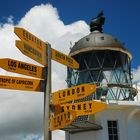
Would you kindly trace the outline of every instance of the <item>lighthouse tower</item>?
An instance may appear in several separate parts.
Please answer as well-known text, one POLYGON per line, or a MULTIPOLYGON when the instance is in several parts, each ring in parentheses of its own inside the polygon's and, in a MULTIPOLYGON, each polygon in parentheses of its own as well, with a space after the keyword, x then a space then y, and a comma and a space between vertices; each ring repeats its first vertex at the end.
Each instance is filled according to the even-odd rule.
POLYGON ((66 140, 129 140, 140 139, 140 104, 138 100, 137 101, 133 100, 137 97, 137 90, 133 87, 132 80, 131 67, 131 63, 132 55, 117 38, 111 35, 104 33, 102 28, 103 24, 104 26, 105 18, 102 11, 98 16, 91 21, 90 28, 90 34, 84 37, 77 42, 75 44, 71 49, 70 54, 79 64, 80 68, 76 70, 68 68, 67 82, 69 87, 86 83, 92 84, 96 84, 97 86, 96 92, 89 96, 80 100, 72 101, 75 102, 83 102, 89 100, 99 100, 108 104, 107 109, 103 111, 93 115, 87 116, 79 116, 71 126, 65 128, 66 134, 66 140))

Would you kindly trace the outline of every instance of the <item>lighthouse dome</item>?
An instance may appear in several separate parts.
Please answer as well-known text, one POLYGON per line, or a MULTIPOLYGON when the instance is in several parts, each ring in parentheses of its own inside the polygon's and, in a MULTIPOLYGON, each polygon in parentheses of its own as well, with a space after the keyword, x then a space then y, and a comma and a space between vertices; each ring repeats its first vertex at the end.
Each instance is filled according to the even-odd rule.
POLYGON ((79 53, 97 50, 112 50, 121 52, 128 55, 128 56, 131 60, 132 56, 131 53, 127 50, 119 40, 111 35, 103 33, 100 33, 102 32, 96 30, 96 31, 91 32, 90 34, 84 37, 77 42, 75 44, 71 49, 70 54, 72 56, 79 54, 79 53))

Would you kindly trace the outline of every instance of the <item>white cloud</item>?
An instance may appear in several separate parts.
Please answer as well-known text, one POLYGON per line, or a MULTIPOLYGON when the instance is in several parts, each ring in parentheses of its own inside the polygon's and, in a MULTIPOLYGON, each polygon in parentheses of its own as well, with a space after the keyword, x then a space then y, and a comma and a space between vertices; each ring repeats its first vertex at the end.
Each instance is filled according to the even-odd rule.
POLYGON ((133 75, 133 86, 136 90, 137 89, 138 92, 136 96, 135 95, 135 100, 138 101, 140 101, 140 67, 139 65, 137 69, 133 69, 132 73, 133 75))
MULTIPOLYGON (((43 131, 43 93, 35 93, 19 91, 13 91, 0 89, 0 94, 0 140, 15 140, 22 139, 24 140, 35 139, 41 140, 42 135, 43 131)), ((83 21, 77 21, 73 23, 68 25, 64 25, 63 21, 59 17, 57 9, 53 7, 49 4, 43 5, 36 6, 30 9, 26 14, 19 22, 16 26, 23 27, 37 36, 41 39, 50 43, 51 43, 52 47, 67 54, 68 54, 70 46, 70 42, 74 43, 82 37, 89 33, 88 25, 83 21)), ((19 38, 14 34, 13 16, 7 18, 8 22, 0 26, 0 39, 1 45, 0 58, 11 58, 32 63, 39 64, 38 63, 25 56, 17 49, 15 45, 15 40, 19 38)), ((66 67, 53 61, 52 70, 52 83, 53 91, 66 87, 65 78, 66 80, 66 67)), ((60 131, 53 131, 53 140, 64 140, 64 132, 60 131)), ((0 74, 10 75, 12 74, 0 69, 0 74)))
POLYGON ((9 16, 7 19, 7 22, 11 24, 13 24, 13 19, 14 17, 13 16, 9 16))
POLYGON ((133 82, 140 82, 140 67, 139 65, 137 69, 133 69, 133 82))

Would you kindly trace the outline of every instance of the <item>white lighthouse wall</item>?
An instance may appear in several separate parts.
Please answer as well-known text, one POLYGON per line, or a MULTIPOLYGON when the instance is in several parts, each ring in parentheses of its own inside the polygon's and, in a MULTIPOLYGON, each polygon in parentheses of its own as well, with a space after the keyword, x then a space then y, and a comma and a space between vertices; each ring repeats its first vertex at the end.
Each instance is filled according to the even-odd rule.
POLYGON ((103 112, 96 115, 96 118, 97 122, 101 122, 100 123, 103 128, 101 131, 97 131, 96 136, 97 140, 103 140, 101 139, 108 140, 108 130, 107 121, 110 120, 112 121, 115 120, 118 122, 118 132, 119 140, 128 140, 127 138, 127 131, 126 127, 127 121, 126 123, 127 119, 126 120, 127 116, 127 111, 125 110, 107 110, 103 112), (125 133, 126 135, 124 135, 125 133))
POLYGON ((113 109, 108 109, 102 112, 95 115, 95 120, 96 124, 100 124, 103 128, 103 129, 95 131, 82 132, 73 134, 66 133, 66 140, 109 140, 108 135, 108 130, 107 121, 109 120, 113 121, 114 120, 118 121, 118 132, 119 140, 129 140, 140 139, 140 109, 134 109, 137 107, 132 107, 124 108, 126 109, 119 107, 121 108, 113 109), (134 111, 135 110, 137 111, 134 111))
POLYGON ((138 108, 134 109, 129 115, 128 120, 127 118, 128 122, 128 128, 127 126, 128 130, 128 140, 133 140, 134 139, 139 140, 140 138, 140 109, 138 108))
POLYGON ((71 134, 66 133, 65 137, 66 135, 66 140, 96 140, 96 130, 94 133, 90 131, 86 132, 82 132, 73 134, 71 134))

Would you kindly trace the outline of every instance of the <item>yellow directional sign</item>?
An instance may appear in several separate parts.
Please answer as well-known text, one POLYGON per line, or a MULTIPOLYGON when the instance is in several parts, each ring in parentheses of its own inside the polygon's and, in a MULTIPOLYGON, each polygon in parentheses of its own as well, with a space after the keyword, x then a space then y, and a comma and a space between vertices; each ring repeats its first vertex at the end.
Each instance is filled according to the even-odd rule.
POLYGON ((15 34, 24 42, 16 41, 16 45, 22 53, 33 59, 38 62, 42 64, 42 65, 46 65, 46 49, 47 43, 46 43, 31 33, 24 29, 23 28, 15 27, 14 30, 15 34))
POLYGON ((77 116, 76 117, 76 112, 74 111, 65 111, 67 112, 63 112, 55 116, 50 119, 50 130, 52 131, 58 129, 63 128, 69 125, 75 120, 77 116))
POLYGON ((47 52, 43 52, 39 49, 29 45, 23 41, 16 40, 16 45, 19 50, 25 55, 40 63, 45 66, 46 66, 46 56, 45 53, 47 52))
POLYGON ((45 85, 44 86, 44 81, 42 80, 30 79, 26 78, 12 77, 8 76, 4 76, 0 75, 0 88, 9 89, 20 90, 35 91, 42 91, 43 93, 44 89, 45 85))
POLYGON ((95 85, 91 84, 93 85, 86 84, 82 84, 82 85, 75 86, 67 89, 57 91, 57 92, 52 93, 53 101, 53 103, 54 105, 63 103, 73 100, 77 100, 85 97, 95 92, 96 90, 96 85, 94 84, 95 85))
POLYGON ((60 52, 52 48, 52 59, 62 64, 72 68, 77 69, 79 68, 79 66, 78 62, 77 62, 71 57, 62 53, 63 52, 60 52))
POLYGON ((19 27, 14 27, 14 32, 21 40, 25 41, 28 45, 36 47, 39 49, 41 49, 39 50, 44 52, 46 47, 46 43, 31 33, 24 29, 19 27))
POLYGON ((103 111, 107 106, 107 104, 105 103, 92 100, 92 101, 81 102, 73 103, 65 104, 61 105, 61 112, 68 111, 66 110, 71 110, 76 111, 76 115, 78 116, 85 115, 89 115, 94 114, 98 112, 103 111))
MULTIPOLYGON (((14 30, 15 34, 23 41, 22 43, 18 41, 17 40, 16 45, 20 50, 24 54, 40 63, 44 65, 46 65, 46 57, 47 59, 46 55, 47 55, 46 53, 47 47, 46 47, 48 44, 41 40, 37 37, 31 33, 24 29, 23 28, 15 27, 14 30), (21 46, 23 47, 18 47, 21 46)), ((71 57, 60 52, 52 48, 52 59, 62 64, 75 69, 79 68, 79 64, 71 57)))
POLYGON ((44 79, 46 78, 46 75, 45 68, 41 67, 31 64, 20 61, 14 60, 15 59, 3 58, 5 59, 0 59, 0 67, 7 71, 8 71, 21 74, 34 77, 44 79))

